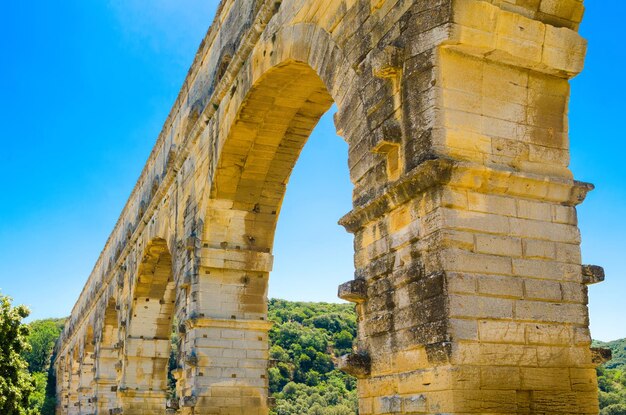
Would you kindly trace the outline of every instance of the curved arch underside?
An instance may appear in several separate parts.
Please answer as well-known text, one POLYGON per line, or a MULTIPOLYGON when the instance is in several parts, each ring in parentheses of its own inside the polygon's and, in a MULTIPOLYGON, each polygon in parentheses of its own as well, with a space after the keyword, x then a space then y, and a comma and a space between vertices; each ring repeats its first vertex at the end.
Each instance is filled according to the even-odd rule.
POLYGON ((324 84, 314 70, 304 63, 291 61, 274 68, 261 78, 252 89, 244 102, 222 150, 211 193, 211 199, 231 201, 233 209, 254 213, 246 221, 247 234, 255 239, 255 250, 271 249, 277 218, 291 172, 305 143, 322 115, 329 109, 333 101, 324 84))
POLYGON ((139 266, 137 280, 134 287, 129 328, 127 332, 129 337, 159 340, 169 340, 172 331, 175 296, 175 284, 172 269, 172 258, 168 250, 166 240, 159 239, 150 243, 139 266))
POLYGON ((149 243, 145 250, 142 260, 138 267, 137 274, 137 280, 134 285, 128 325, 125 338, 123 375, 121 381, 125 388, 125 392, 136 394, 140 392, 166 392, 168 388, 167 378, 175 299, 175 286, 172 270, 172 259, 165 240, 158 238, 149 243))
POLYGON ((359 330, 355 353, 342 359, 340 368, 358 377, 360 415, 435 413, 462 414, 597 414, 596 376, 591 357, 586 285, 600 280, 593 267, 581 267, 580 240, 575 208, 592 186, 571 179, 567 120, 568 80, 582 70, 586 42, 577 33, 583 2, 570 0, 540 0, 527 2, 383 0, 223 0, 215 21, 198 52, 187 79, 140 178, 80 296, 57 347, 57 414, 146 415, 169 413, 201 415, 227 414, 264 415, 269 414, 267 290, 275 228, 289 176, 308 137, 323 113, 336 102, 335 125, 348 144, 354 208, 340 222, 355 238, 355 279, 339 287, 339 297, 356 303, 359 330), (178 352, 173 372, 177 391, 169 391, 167 377, 171 335, 175 320, 178 352))

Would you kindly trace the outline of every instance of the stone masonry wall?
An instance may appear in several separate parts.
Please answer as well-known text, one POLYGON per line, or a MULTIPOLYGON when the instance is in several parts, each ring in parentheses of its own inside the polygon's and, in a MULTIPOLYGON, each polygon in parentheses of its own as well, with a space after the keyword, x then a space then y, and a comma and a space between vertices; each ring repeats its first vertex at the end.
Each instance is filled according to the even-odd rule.
POLYGON ((359 414, 597 414, 596 380, 588 327, 586 284, 600 280, 597 268, 582 267, 575 207, 593 186, 575 181, 569 169, 568 119, 569 80, 582 70, 587 43, 576 32, 584 12, 580 0, 223 0, 141 176, 75 306, 56 350, 58 414, 265 414, 269 413, 267 287, 273 260, 273 237, 289 175, 313 127, 334 102, 336 131, 348 142, 354 209, 339 221, 355 237, 355 278, 339 288, 340 297, 356 303, 359 321, 358 344, 340 365, 358 378, 359 414), (167 379, 171 328, 179 333, 175 396, 168 396, 167 379))

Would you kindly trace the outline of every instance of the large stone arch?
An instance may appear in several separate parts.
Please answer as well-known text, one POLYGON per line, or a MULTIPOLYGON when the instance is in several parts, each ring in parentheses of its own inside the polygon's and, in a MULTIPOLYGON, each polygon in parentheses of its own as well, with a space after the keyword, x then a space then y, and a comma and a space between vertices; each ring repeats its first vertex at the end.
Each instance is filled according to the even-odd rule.
POLYGON ((167 410, 182 414, 268 414, 267 284, 273 261, 273 236, 289 174, 311 130, 333 101, 338 107, 334 125, 348 144, 354 208, 339 221, 354 237, 356 278, 339 287, 339 296, 357 304, 359 328, 357 351, 342 360, 342 369, 358 377, 359 411, 361 415, 398 413, 597 414, 596 384, 588 327, 586 285, 602 279, 596 267, 582 267, 575 208, 592 186, 574 181, 568 166, 567 114, 568 80, 581 71, 586 44, 576 32, 583 11, 580 0, 509 2, 479 0, 401 1, 395 0, 223 0, 145 168, 72 313, 58 346, 59 414, 88 413, 79 396, 80 361, 87 368, 83 346, 89 324, 95 323, 96 413, 153 414, 165 412, 167 361, 173 320, 177 321, 176 397, 167 410))

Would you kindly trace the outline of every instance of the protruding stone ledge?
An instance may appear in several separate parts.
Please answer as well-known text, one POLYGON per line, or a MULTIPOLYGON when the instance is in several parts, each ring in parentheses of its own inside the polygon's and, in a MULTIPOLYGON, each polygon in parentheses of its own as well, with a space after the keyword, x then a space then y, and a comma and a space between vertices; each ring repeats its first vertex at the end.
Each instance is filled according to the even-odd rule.
POLYGON ((338 297, 346 301, 357 303, 363 303, 367 298, 367 290, 366 281, 362 279, 356 279, 347 282, 340 285, 338 289, 338 297))
POLYGON ((338 221, 348 232, 355 233, 371 222, 433 187, 447 185, 483 193, 533 199, 562 204, 568 206, 575 206, 583 202, 589 192, 595 188, 592 184, 577 181, 564 177, 554 177, 538 174, 514 171, 509 169, 489 167, 477 163, 440 158, 426 161, 383 190, 379 196, 368 202, 355 208, 338 221))
POLYGON ((195 328, 225 328, 232 329, 255 330, 269 331, 273 324, 272 322, 265 320, 250 320, 224 319, 205 317, 193 317, 184 321, 184 324, 188 330, 195 328))
POLYGON ((454 161, 447 159, 428 160, 422 164, 384 190, 382 195, 361 206, 354 209, 339 220, 339 224, 343 226, 348 232, 354 233, 375 219, 382 216, 387 212, 413 198, 420 193, 432 187, 449 181, 454 165, 454 161))
POLYGON ((612 353, 611 349, 598 347, 592 347, 591 350, 592 358, 592 362, 598 366, 604 364, 612 359, 612 353))
POLYGON ((513 171, 506 168, 493 168, 471 162, 456 162, 452 176, 449 181, 450 185, 485 193, 527 198, 562 204, 568 206, 575 206, 583 202, 590 191, 595 188, 592 184, 578 181, 563 177, 557 177, 534 173, 513 171))
POLYGON ((201 258, 200 265, 205 268, 224 269, 230 269, 246 271, 267 272, 271 272, 273 265, 273 255, 269 253, 251 250, 225 249, 210 248, 204 247, 201 251, 201 258))
POLYGON ((114 378, 109 378, 99 375, 101 376, 95 376, 94 379, 95 383, 101 386, 105 386, 116 385, 118 381, 114 378))
POLYGON ((590 285, 602 282, 605 280, 605 274, 604 270, 601 266, 593 265, 582 265, 582 269, 583 283, 587 285, 590 285))
POLYGON ((370 375, 371 369, 371 359, 368 354, 363 352, 353 353, 342 356, 339 360, 338 364, 338 368, 344 372, 357 378, 361 379, 366 377, 370 375))

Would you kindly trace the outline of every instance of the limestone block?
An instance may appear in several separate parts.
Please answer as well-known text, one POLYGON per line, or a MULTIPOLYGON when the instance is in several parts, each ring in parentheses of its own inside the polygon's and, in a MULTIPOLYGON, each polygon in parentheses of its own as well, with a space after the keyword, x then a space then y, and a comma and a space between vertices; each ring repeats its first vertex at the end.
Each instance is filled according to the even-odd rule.
POLYGON ((339 286, 338 297, 344 300, 353 302, 360 303, 364 302, 367 298, 367 293, 366 282, 360 278, 355 280, 349 281, 339 286))
POLYGON ((484 1, 456 0, 455 5, 453 34, 447 44, 452 48, 476 56, 484 57, 504 63, 571 77, 581 72, 586 51, 586 41, 567 25, 560 24, 565 21, 578 23, 582 15, 583 4, 576 0, 543 0, 538 15, 545 16, 554 16, 543 21, 535 20, 532 14, 525 13, 523 8, 507 10, 484 1))
POLYGON ((583 283, 590 285, 591 284, 599 283, 604 281, 605 277, 604 269, 602 267, 594 265, 583 265, 582 267, 583 283))
POLYGON ((363 378, 369 375, 371 370, 371 360, 369 356, 365 353, 353 353, 342 356, 337 367, 341 370, 349 374, 358 378, 363 378))
POLYGON ((600 365, 605 363, 612 359, 612 353, 611 349, 605 348, 591 348, 592 358, 593 363, 597 365, 600 365))

